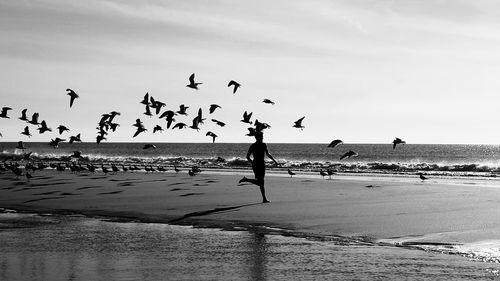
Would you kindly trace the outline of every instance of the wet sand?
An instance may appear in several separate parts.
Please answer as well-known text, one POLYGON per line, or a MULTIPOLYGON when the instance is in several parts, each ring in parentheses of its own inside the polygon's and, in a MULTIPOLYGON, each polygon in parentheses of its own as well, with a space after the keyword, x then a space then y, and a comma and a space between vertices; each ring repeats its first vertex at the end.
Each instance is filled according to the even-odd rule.
POLYGON ((269 174, 266 178, 267 197, 273 202, 262 205, 258 187, 248 184, 238 184, 241 174, 222 174, 205 171, 194 177, 188 175, 186 171, 161 173, 121 172, 115 174, 91 173, 78 174, 46 170, 34 172, 34 176, 28 183, 25 178, 16 179, 13 173, 0 173, 0 207, 27 211, 61 213, 76 213, 92 216, 110 216, 126 221, 160 222, 229 228, 257 225, 281 229, 282 234, 292 232, 296 235, 310 235, 336 239, 346 238, 350 241, 400 243, 407 245, 446 243, 457 244, 500 239, 500 182, 491 181, 485 186, 481 180, 470 179, 457 183, 435 180, 423 182, 416 178, 403 179, 390 177, 376 178, 335 176, 331 179, 275 176, 269 174))

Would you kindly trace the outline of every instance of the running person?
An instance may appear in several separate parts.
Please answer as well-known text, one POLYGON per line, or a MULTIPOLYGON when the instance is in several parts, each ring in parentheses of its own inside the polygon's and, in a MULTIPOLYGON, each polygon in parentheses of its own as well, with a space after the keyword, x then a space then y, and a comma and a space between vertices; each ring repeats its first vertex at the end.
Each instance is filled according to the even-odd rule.
POLYGON ((255 133, 256 142, 251 145, 246 156, 247 160, 251 163, 252 167, 255 177, 255 179, 251 179, 244 177, 238 183, 248 182, 259 186, 261 192, 263 203, 269 203, 270 201, 266 198, 265 191, 264 183, 265 171, 266 168, 264 159, 266 154, 276 165, 280 165, 278 163, 269 152, 267 146, 263 141, 263 133, 259 131, 255 133))

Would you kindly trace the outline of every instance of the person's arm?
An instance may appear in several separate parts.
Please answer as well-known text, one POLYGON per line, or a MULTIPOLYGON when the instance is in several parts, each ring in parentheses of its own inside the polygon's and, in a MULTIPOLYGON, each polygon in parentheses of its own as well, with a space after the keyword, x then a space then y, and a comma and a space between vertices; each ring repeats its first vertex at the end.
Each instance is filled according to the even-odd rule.
POLYGON ((269 152, 266 144, 265 147, 265 152, 268 157, 277 165, 279 165, 279 164, 269 152))

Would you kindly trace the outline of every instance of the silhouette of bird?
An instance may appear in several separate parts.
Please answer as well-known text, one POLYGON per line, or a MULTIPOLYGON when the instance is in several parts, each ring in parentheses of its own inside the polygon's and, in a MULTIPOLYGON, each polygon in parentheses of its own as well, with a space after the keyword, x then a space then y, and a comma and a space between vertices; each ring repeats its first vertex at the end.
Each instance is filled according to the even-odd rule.
POLYGON ((180 129, 184 129, 187 125, 185 123, 179 122, 180 123, 176 123, 172 128, 172 129, 176 129, 176 128, 180 129))
POLYGON ((120 116, 122 114, 119 112, 113 111, 109 113, 109 118, 108 120, 110 123, 113 122, 113 121, 116 116, 120 116))
POLYGON ((146 111, 142 114, 146 114, 144 115, 152 117, 152 114, 150 110, 150 106, 148 105, 146 105, 146 111))
POLYGON ((153 129, 153 133, 156 133, 158 131, 162 132, 163 130, 163 129, 160 125, 156 125, 153 129))
POLYGON ((69 131, 69 127, 68 129, 67 127, 63 125, 59 125, 57 128, 59 132, 60 136, 64 131, 69 131))
POLYGON ((9 115, 8 117, 7 115, 9 110, 12 110, 12 108, 8 107, 3 107, 1 112, 0 114, 0 118, 5 118, 10 119, 9 115))
POLYGON ((203 108, 199 108, 197 117, 199 125, 200 124, 204 124, 204 122, 203 121, 207 119, 203 118, 202 109, 203 108))
POLYGON ((142 121, 138 118, 137 120, 136 118, 136 122, 137 123, 133 124, 133 126, 138 127, 143 127, 143 125, 142 121))
POLYGON ((292 176, 297 174, 295 173, 289 169, 287 171, 291 178, 292 177, 294 177, 292 176))
POLYGON ((359 155, 355 152, 351 150, 350 150, 344 154, 340 157, 340 161, 341 160, 355 156, 357 156, 359 155))
POLYGON ((35 112, 32 116, 31 120, 27 122, 33 125, 39 125, 40 123, 38 121, 39 115, 40 114, 35 112))
POLYGON ((209 113, 212 114, 217 108, 221 108, 222 107, 216 104, 211 104, 210 106, 209 113))
POLYGON ((252 121, 250 121, 251 117, 253 113, 254 112, 249 113, 248 114, 246 110, 243 115, 243 119, 241 120, 240 121, 244 123, 252 124, 252 121))
POLYGON ((200 85, 204 83, 199 83, 195 82, 195 75, 194 73, 190 75, 189 80, 190 84, 186 85, 186 87, 187 87, 198 90, 198 85, 200 85))
POLYGON ((98 135, 96 138, 96 143, 99 144, 104 140, 108 139, 103 135, 98 135))
POLYGON ((175 113, 175 112, 168 110, 170 111, 165 111, 160 117, 160 119, 165 117, 167 122, 167 129, 170 128, 171 124, 176 120, 173 117, 178 114, 175 113))
POLYGON ((256 129, 252 127, 248 127, 250 128, 247 128, 249 132, 245 135, 247 136, 255 136, 256 132, 256 129))
POLYGON ((58 148, 59 143, 65 141, 65 139, 61 139, 56 137, 56 139, 52 139, 49 143, 49 145, 53 147, 54 148, 58 148))
POLYGON ((143 98, 143 99, 140 103, 145 105, 148 106, 150 105, 149 93, 147 92, 143 98))
POLYGON ((183 104, 182 104, 178 107, 180 107, 179 111, 177 111, 178 114, 183 115, 188 115, 186 111, 189 107, 188 107, 183 104))
POLYGON ((422 181, 424 181, 428 179, 428 178, 423 175, 423 173, 419 172, 421 173, 418 173, 419 176, 422 181))
POLYGON ((321 177, 323 178, 329 174, 326 172, 322 169, 321 168, 320 172, 319 172, 321 177))
POLYGON ((273 105, 276 104, 272 101, 268 99, 264 99, 263 102, 264 103, 273 105))
POLYGON ((143 147, 144 150, 150 149, 153 148, 151 149, 156 149, 157 147, 155 145, 151 144, 145 144, 143 147))
POLYGON ((206 136, 208 136, 212 137, 213 141, 214 144, 215 140, 218 136, 214 133, 210 131, 206 133, 206 136))
POLYGON ((28 122, 26 121, 28 121, 26 111, 27 113, 27 109, 23 109, 21 112, 21 117, 17 118, 20 120, 28 122))
POLYGON ((299 129, 303 130, 304 126, 302 126, 302 121, 304 120, 305 116, 294 122, 295 124, 293 126, 293 127, 297 128, 301 128, 299 129))
POLYGON ((215 119, 211 119, 211 121, 212 121, 218 125, 219 126, 224 127, 226 124, 225 123, 215 119))
POLYGON ((235 94, 238 89, 241 85, 241 84, 233 80, 231 80, 228 84, 227 86, 230 87, 234 86, 232 87, 234 87, 233 90, 233 94, 235 94))
POLYGON ((398 144, 403 144, 403 145, 407 143, 401 139, 396 137, 393 141, 392 144, 393 142, 393 149, 395 149, 398 144))
POLYGON ((151 95, 150 99, 151 103, 151 108, 154 108, 155 110, 155 114, 158 115, 162 107, 166 106, 166 104, 162 102, 158 101, 156 101, 151 95))
POLYGON ((260 122, 256 119, 254 123, 255 129, 256 131, 261 132, 265 129, 272 127, 269 124, 260 122))
POLYGON ((134 137, 138 136, 139 134, 144 132, 148 130, 144 127, 142 126, 140 126, 140 128, 139 126, 133 136, 134 137))
POLYGON ((24 129, 24 131, 20 133, 26 136, 31 137, 31 132, 30 134, 29 128, 27 125, 24 129))
POLYGON ((81 142, 81 134, 79 133, 78 135, 74 136, 70 136, 70 138, 69 143, 72 144, 74 142, 81 142))
POLYGON ((343 143, 343 141, 339 139, 335 139, 337 140, 333 140, 328 146, 328 147, 333 148, 342 143, 343 143))
POLYGON ((41 125, 38 129, 40 134, 42 134, 47 131, 52 131, 52 129, 48 127, 45 121, 46 120, 43 120, 40 125, 41 125))
POLYGON ((20 149, 22 150, 26 149, 24 145, 23 141, 18 141, 18 146, 17 144, 16 149, 20 149))
POLYGON ((73 104, 75 99, 80 97, 79 96, 79 95, 73 91, 73 90, 68 88, 68 89, 65 90, 69 93, 66 94, 70 96, 70 108, 71 108, 73 104))
POLYGON ((327 169, 327 171, 326 171, 329 177, 330 180, 332 178, 330 177, 336 173, 331 169, 327 169))
POLYGON ((199 131, 199 126, 198 128, 199 123, 199 119, 198 116, 194 118, 192 122, 192 125, 190 126, 189 127, 198 131, 199 131))

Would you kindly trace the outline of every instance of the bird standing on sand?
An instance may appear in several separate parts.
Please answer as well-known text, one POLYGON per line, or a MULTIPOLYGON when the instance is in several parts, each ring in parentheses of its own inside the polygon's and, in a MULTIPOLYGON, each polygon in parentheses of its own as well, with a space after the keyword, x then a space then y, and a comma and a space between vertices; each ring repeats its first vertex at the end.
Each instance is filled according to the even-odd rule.
POLYGON ((293 126, 293 127, 298 128, 300 128, 302 131, 304 127, 305 128, 302 124, 303 119, 304 121, 305 116, 294 122, 295 124, 293 126))
POLYGON ((235 87, 233 89, 233 94, 235 94, 238 89, 238 88, 242 85, 237 82, 233 80, 232 80, 228 83, 228 87, 233 87, 231 86, 235 87))
POLYGON ((321 168, 320 172, 319 172, 321 177, 323 178, 329 174, 327 173, 322 169, 321 168))
POLYGON ((341 160, 355 156, 357 156, 359 155, 355 152, 351 150, 350 150, 344 154, 340 157, 340 161, 341 160))
POLYGON ((214 144, 215 140, 218 136, 214 133, 210 131, 206 133, 206 136, 208 136, 212 137, 213 141, 214 144))
POLYGON ((393 142, 393 149, 397 148, 396 147, 396 145, 400 144, 404 144, 403 145, 407 143, 401 139, 396 137, 393 141, 392 144, 393 142))
POLYGON ((252 124, 254 122, 250 121, 250 120, 253 113, 254 112, 247 113, 247 111, 245 111, 243 115, 243 119, 241 120, 240 121, 244 123, 252 124))
POLYGON ((65 90, 69 93, 66 94, 70 96, 70 108, 71 108, 73 104, 75 99, 80 97, 79 96, 79 95, 71 89, 69 89, 69 88, 65 90))
POLYGON ((185 86, 187 87, 198 90, 198 85, 200 85, 204 83, 199 83, 195 82, 195 75, 193 72, 189 78, 189 82, 191 83, 185 86))
POLYGON ((30 134, 29 128, 27 125, 24 129, 24 131, 20 133, 26 136, 31 137, 31 132, 30 134))
POLYGON ((289 169, 287 171, 290 176, 291 177, 297 174, 295 173, 289 169))
POLYGON ((333 148, 342 143, 343 143, 343 141, 339 139, 335 139, 337 140, 333 140, 328 146, 329 148, 333 148))
POLYGON ((1 112, 0 114, 0 118, 5 118, 10 119, 9 115, 8 117, 7 115, 9 110, 12 110, 12 108, 8 107, 3 107, 1 112))
POLYGON ((428 178, 423 175, 423 173, 419 172, 421 173, 418 173, 420 179, 423 181, 427 180, 428 178))

